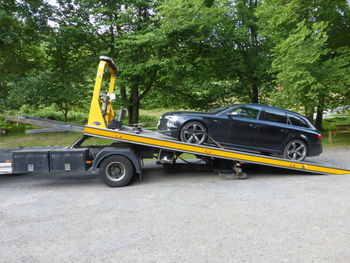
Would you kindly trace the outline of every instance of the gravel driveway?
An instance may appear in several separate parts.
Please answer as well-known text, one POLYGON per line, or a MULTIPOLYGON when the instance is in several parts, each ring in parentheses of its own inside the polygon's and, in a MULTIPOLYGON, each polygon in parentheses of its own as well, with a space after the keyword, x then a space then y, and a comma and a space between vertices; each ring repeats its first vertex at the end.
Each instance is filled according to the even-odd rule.
MULTIPOLYGON (((147 163, 142 182, 135 181, 130 187, 116 189, 108 188, 95 176, 83 175, 67 176, 63 175, 43 176, 0 176, 0 262, 195 262, 341 262, 350 263, 350 175, 308 175, 297 172, 254 166, 248 167, 250 176, 248 180, 222 180, 210 171, 166 171, 152 163, 147 163)), ((350 148, 340 148, 333 150, 329 150, 317 159, 330 163, 350 169, 350 148)))

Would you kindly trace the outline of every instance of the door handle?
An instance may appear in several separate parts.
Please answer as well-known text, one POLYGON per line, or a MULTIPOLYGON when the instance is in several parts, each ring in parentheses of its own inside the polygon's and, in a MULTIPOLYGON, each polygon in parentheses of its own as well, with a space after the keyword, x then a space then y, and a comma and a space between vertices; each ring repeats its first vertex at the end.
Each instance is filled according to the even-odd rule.
POLYGON ((254 128, 258 128, 258 125, 253 124, 249 124, 249 127, 254 128))

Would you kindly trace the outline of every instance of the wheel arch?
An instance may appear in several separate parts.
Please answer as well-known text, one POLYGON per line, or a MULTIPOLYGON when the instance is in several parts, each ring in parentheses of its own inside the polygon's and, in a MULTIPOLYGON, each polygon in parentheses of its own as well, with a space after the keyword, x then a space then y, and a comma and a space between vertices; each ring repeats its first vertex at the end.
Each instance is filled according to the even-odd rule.
POLYGON ((99 169, 99 176, 105 184, 111 187, 124 187, 130 184, 131 180, 135 175, 135 170, 133 162, 127 157, 121 154, 113 154, 104 158, 99 169), (108 169, 112 166, 112 170, 108 169))
POLYGON ((309 146, 310 148, 308 141, 307 143, 307 138, 304 134, 304 136, 300 135, 298 136, 296 136, 289 138, 283 146, 281 153, 283 154, 286 146, 292 141, 295 140, 299 140, 303 142, 304 144, 305 142, 306 148, 306 156, 309 156, 309 146))
POLYGON ((287 137, 282 145, 281 150, 282 154, 284 150, 288 143, 293 140, 300 140, 304 142, 309 149, 309 144, 307 136, 301 133, 299 133, 293 132, 295 133, 291 133, 290 136, 287 137))

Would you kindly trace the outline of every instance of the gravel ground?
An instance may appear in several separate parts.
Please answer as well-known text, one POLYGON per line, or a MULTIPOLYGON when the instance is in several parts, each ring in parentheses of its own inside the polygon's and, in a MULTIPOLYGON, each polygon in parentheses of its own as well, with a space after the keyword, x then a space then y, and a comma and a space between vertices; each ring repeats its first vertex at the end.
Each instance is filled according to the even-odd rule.
MULTIPOLYGON (((142 182, 135 181, 130 187, 115 189, 106 187, 95 175, 14 176, 0 175, 0 262, 7 262, 210 262, 350 262, 350 175, 308 175, 292 171, 253 166, 248 167, 250 178, 246 180, 221 180, 213 172, 192 170, 184 171, 167 171, 147 162, 142 182)), ((350 148, 341 148, 327 151, 318 160, 350 169, 350 148)))

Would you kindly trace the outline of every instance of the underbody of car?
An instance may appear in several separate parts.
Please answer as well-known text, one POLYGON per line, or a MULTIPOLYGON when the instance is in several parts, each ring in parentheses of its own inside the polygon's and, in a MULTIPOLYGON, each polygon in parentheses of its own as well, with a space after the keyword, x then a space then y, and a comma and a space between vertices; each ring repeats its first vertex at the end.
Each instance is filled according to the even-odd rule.
POLYGON ((230 148, 258 152, 265 154, 274 154, 283 156, 285 158, 296 160, 303 160, 308 156, 316 156, 322 153, 321 135, 313 125, 303 116, 297 113, 274 107, 258 104, 241 104, 222 107, 210 112, 199 112, 183 111, 169 112, 162 115, 158 124, 158 132, 188 143, 220 145, 230 148))

